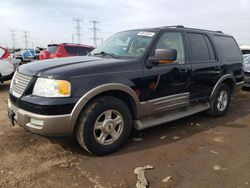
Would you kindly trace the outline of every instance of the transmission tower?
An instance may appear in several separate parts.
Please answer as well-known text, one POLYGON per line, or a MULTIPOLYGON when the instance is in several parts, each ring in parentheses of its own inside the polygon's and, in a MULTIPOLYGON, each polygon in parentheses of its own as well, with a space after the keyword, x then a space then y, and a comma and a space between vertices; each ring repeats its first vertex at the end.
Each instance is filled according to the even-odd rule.
POLYGON ((90 21, 93 25, 93 27, 89 29, 93 32, 93 37, 91 39, 93 40, 93 44, 95 48, 97 45, 97 40, 99 40, 99 38, 97 36, 97 32, 101 30, 98 28, 97 29, 97 25, 99 22, 95 20, 91 21, 90 21))
POLYGON ((12 48, 15 49, 15 42, 16 44, 15 38, 16 30, 10 30, 12 39, 12 48))
POLYGON ((76 31, 77 41, 80 45, 81 42, 81 38, 82 34, 81 33, 82 30, 81 23, 83 21, 78 18, 73 18, 73 22, 74 21, 76 25, 75 26, 76 31))
POLYGON ((26 31, 23 31, 24 35, 23 38, 24 36, 25 49, 28 49, 28 36, 29 38, 28 33, 30 32, 26 31))

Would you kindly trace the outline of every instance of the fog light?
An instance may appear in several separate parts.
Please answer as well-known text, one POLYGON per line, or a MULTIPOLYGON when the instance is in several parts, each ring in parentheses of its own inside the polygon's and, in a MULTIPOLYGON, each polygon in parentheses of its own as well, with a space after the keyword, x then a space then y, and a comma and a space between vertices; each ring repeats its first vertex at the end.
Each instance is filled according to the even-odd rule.
POLYGON ((44 125, 44 121, 42 120, 40 120, 32 118, 31 117, 30 122, 31 124, 39 126, 43 126, 44 125))

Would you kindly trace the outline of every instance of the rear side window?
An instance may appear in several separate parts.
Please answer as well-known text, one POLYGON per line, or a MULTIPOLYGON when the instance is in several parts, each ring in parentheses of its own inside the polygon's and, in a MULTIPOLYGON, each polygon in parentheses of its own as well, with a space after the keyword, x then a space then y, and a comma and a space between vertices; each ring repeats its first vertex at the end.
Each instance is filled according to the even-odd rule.
POLYGON ((188 33, 187 36, 188 36, 191 52, 191 57, 193 61, 211 61, 216 59, 215 56, 214 51, 213 49, 210 41, 206 35, 193 33, 188 33))
POLYGON ((90 53, 91 49, 85 47, 71 46, 65 46, 65 49, 67 52, 68 53, 71 55, 78 56, 84 56, 88 54, 89 51, 90 53))
POLYGON ((222 54, 226 61, 240 61, 242 60, 242 56, 238 46, 235 40, 231 37, 219 36, 215 36, 216 40, 220 47, 222 51, 222 54))

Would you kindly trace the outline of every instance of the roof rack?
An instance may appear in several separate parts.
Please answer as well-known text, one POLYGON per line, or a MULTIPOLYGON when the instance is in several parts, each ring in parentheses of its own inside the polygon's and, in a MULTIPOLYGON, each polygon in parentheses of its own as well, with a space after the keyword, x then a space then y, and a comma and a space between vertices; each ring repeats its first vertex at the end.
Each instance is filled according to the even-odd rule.
POLYGON ((170 28, 186 28, 182 25, 174 25, 170 26, 165 26, 163 27, 170 28))
POLYGON ((213 32, 220 33, 224 33, 221 31, 214 31, 210 30, 202 29, 191 28, 185 27, 182 25, 175 25, 171 26, 163 26, 163 28, 182 28, 195 30, 202 31, 213 32))

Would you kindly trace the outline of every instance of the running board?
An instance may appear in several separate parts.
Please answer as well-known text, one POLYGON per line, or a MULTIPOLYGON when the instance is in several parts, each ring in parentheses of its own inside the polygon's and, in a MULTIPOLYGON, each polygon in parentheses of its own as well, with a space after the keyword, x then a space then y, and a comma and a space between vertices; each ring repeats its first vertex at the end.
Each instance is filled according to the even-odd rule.
POLYGON ((181 118, 195 114, 199 112, 204 111, 210 108, 210 104, 208 103, 202 103, 200 104, 194 105, 179 109, 165 112, 166 113, 156 114, 155 114, 151 116, 145 117, 141 119, 137 120, 134 121, 134 126, 137 130, 141 130, 152 127, 158 125, 176 120, 181 118))

